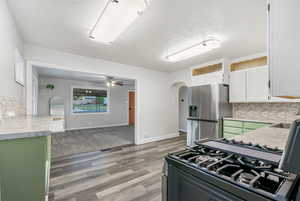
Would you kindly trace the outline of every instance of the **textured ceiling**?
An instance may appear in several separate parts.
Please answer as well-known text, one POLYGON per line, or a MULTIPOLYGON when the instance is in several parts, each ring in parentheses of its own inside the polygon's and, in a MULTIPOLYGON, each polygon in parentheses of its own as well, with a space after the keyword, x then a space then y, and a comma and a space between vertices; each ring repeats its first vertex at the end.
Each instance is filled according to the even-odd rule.
POLYGON ((267 17, 266 10, 267 0, 156 0, 152 0, 149 10, 145 13, 111 45, 105 45, 88 39, 88 33, 95 21, 105 0, 8 0, 12 12, 26 43, 32 44, 80 55, 98 58, 126 64, 170 72, 219 58, 226 58, 230 59, 266 51, 267 41, 267 17), (220 49, 177 63, 169 63, 164 60, 165 55, 174 52, 203 40, 208 36, 217 36, 223 41, 220 49))

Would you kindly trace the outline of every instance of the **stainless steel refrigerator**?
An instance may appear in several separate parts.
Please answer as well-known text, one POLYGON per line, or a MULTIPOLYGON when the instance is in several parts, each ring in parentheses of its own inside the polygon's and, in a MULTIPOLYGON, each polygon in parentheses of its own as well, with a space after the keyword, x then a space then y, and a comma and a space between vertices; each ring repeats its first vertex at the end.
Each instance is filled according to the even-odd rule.
POLYGON ((187 122, 187 146, 195 146, 194 142, 198 140, 209 138, 219 138, 223 136, 223 126, 222 120, 224 116, 228 117, 232 116, 232 106, 229 102, 229 86, 222 84, 213 84, 209 85, 206 85, 191 87, 188 89, 189 115, 187 122))

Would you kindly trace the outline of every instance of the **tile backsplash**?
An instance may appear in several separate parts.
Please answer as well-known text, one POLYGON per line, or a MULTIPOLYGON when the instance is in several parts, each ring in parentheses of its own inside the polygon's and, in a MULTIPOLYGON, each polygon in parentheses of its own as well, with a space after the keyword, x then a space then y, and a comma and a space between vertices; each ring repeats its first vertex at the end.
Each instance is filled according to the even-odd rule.
POLYGON ((240 103, 236 104, 233 104, 233 116, 234 118, 243 119, 247 119, 265 121, 288 123, 289 123, 296 119, 300 119, 300 103, 240 103))
POLYGON ((3 118, 8 118, 17 116, 21 116, 25 115, 25 104, 26 103, 22 102, 16 98, 12 97, 8 97, 0 96, 0 119, 3 118))

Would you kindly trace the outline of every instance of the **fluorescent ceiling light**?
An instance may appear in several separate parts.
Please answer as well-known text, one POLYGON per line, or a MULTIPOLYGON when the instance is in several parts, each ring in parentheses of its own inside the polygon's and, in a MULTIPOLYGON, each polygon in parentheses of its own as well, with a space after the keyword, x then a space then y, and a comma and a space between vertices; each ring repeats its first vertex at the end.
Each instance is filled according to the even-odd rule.
POLYGON ((137 18, 141 15, 148 5, 148 0, 107 0, 105 6, 91 31, 89 35, 90 38, 103 43, 111 43, 117 39, 137 18))
POLYGON ((181 50, 170 55, 166 57, 167 61, 172 62, 176 62, 178 61, 187 59, 210 51, 219 48, 221 45, 221 41, 217 39, 213 38, 206 40, 199 43, 183 50, 181 50))

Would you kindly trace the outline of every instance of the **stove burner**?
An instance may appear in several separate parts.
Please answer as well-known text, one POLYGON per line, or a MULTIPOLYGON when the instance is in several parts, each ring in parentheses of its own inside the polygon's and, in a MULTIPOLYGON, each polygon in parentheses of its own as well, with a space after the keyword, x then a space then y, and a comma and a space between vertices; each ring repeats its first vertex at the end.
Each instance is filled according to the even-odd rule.
POLYGON ((248 173, 241 173, 240 178, 239 176, 239 180, 243 183, 248 184, 256 177, 252 174, 248 173))
POLYGON ((259 170, 257 169, 264 170, 268 170, 272 168, 272 165, 267 164, 263 161, 252 159, 241 157, 240 156, 237 160, 237 162, 238 162, 242 165, 246 165, 254 169, 259 170))
POLYGON ((196 163, 201 163, 199 162, 205 161, 213 158, 207 155, 201 155, 197 158, 196 159, 196 163))
POLYGON ((240 183, 247 184, 249 185, 252 180, 255 179, 256 175, 252 173, 248 173, 244 172, 242 173, 241 173, 238 180, 240 183))

